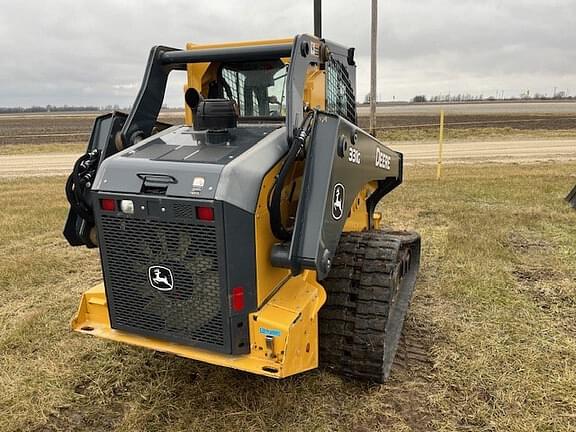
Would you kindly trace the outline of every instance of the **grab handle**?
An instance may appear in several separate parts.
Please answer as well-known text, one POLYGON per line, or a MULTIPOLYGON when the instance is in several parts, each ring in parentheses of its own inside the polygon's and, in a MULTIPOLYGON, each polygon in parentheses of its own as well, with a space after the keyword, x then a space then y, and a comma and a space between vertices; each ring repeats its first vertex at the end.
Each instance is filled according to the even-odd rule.
POLYGON ((176 184, 178 183, 177 179, 170 175, 165 174, 143 173, 138 173, 137 176, 146 183, 167 184, 176 184))

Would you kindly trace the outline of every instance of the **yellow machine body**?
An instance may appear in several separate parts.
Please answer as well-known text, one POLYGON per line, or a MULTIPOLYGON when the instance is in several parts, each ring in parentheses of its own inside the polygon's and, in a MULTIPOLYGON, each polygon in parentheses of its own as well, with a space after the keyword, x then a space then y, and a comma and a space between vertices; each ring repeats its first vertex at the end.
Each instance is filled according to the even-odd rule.
POLYGON ((389 377, 416 282, 420 258, 420 237, 417 232, 380 229, 382 215, 376 211, 380 201, 403 182, 403 156, 358 126, 355 49, 324 39, 318 32, 285 39, 209 44, 188 44, 184 50, 157 44, 150 50, 143 81, 129 113, 115 112, 96 117, 85 154, 79 157, 65 185, 70 206, 63 233, 70 246, 100 247, 103 281, 84 293, 70 327, 77 332, 216 365, 279 379, 321 367, 345 376, 382 383, 389 377), (158 120, 171 72, 185 72, 183 124, 171 125, 158 120))
MULTIPOLYGON (((72 322, 73 330, 115 341, 147 348, 213 364, 237 369, 276 378, 281 378, 316 368, 318 364, 318 312, 326 300, 325 290, 318 282, 314 271, 305 271, 297 276, 292 276, 289 269, 273 267, 270 262, 270 250, 277 241, 270 228, 267 200, 281 165, 280 161, 263 179, 255 216, 256 281, 258 310, 249 315, 250 353, 243 355, 229 355, 153 338, 141 336, 111 328, 104 284, 100 283, 83 294, 79 308, 72 322)), ((376 188, 376 184, 368 183, 357 196, 344 227, 345 232, 367 230, 369 224, 366 199, 376 188)), ((324 109, 325 99, 325 72, 317 68, 309 68, 304 91, 305 104, 312 108, 324 109)), ((187 65, 187 83, 184 89, 195 88, 200 94, 206 94, 208 83, 213 80, 218 67, 218 63, 196 63, 187 65)), ((293 39, 279 39, 266 41, 203 45, 187 44, 187 50, 249 46, 258 46, 270 44, 289 43, 293 39)), ((290 206, 298 202, 298 196, 284 199, 283 205, 287 212, 291 212, 290 206)), ((301 165, 293 174, 292 183, 300 184, 302 177, 301 165)), ((185 119, 187 125, 193 124, 192 111, 186 106, 185 119)), ((374 214, 371 223, 377 228, 380 221, 380 214, 374 214)), ((290 195, 286 190, 286 198, 290 195)))
POLYGON ((209 363, 276 378, 281 378, 318 367, 318 330, 317 313, 325 300, 325 290, 317 283, 314 272, 307 271, 296 277, 289 278, 279 291, 258 311, 250 315, 250 324, 251 352, 247 355, 227 355, 152 338, 140 336, 110 328, 109 317, 104 285, 100 284, 84 293, 77 313, 72 322, 73 330, 103 338, 151 349, 209 363), (273 329, 276 333, 271 343, 259 329, 273 329))

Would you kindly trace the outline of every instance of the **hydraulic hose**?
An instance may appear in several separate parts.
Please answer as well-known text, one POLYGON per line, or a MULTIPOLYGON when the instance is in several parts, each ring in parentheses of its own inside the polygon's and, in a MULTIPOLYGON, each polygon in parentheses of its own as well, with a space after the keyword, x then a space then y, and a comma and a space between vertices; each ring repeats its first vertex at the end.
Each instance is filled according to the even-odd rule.
POLYGON ((282 218, 281 205, 282 193, 288 174, 297 158, 304 150, 306 140, 312 130, 313 120, 315 116, 315 111, 310 111, 306 116, 302 123, 301 127, 297 131, 289 151, 277 177, 269 205, 270 223, 272 232, 276 238, 282 241, 289 241, 292 236, 292 232, 283 225, 282 218))
POLYGON ((72 210, 76 212, 80 217, 90 224, 94 225, 94 218, 92 210, 87 197, 87 192, 91 187, 94 179, 99 157, 99 151, 95 150, 81 156, 75 163, 72 172, 67 180, 65 189, 67 198, 72 210))

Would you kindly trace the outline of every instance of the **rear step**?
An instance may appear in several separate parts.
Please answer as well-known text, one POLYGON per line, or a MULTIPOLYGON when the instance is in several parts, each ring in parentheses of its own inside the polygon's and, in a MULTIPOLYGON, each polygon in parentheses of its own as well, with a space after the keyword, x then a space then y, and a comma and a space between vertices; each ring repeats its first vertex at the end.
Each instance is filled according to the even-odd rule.
POLYGON ((416 232, 370 231, 369 232, 347 233, 342 235, 330 274, 323 284, 327 292, 327 302, 320 311, 320 364, 340 374, 382 383, 388 378, 398 347, 405 319, 415 286, 420 257, 420 237, 416 232))

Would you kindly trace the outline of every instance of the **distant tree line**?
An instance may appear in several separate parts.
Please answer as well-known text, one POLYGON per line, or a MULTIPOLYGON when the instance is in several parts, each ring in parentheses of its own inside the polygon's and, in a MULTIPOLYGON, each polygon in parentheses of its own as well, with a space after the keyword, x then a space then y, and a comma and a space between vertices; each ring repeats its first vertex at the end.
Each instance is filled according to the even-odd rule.
POLYGON ((116 107, 109 106, 105 107, 91 106, 74 106, 64 105, 60 106, 54 105, 48 105, 44 106, 20 107, 0 107, 0 113, 31 113, 54 112, 75 112, 96 111, 117 109, 117 105, 116 107))
POLYGON ((460 94, 454 95, 437 95, 429 97, 425 95, 417 95, 413 97, 411 101, 415 103, 436 102, 458 102, 481 101, 510 100, 576 100, 576 96, 570 96, 564 91, 558 92, 553 96, 549 96, 538 93, 532 94, 529 91, 521 93, 520 97, 507 97, 507 98, 491 96, 486 97, 483 95, 460 94))
MULTIPOLYGON (((113 105, 99 106, 78 106, 64 105, 60 106, 54 105, 23 107, 0 107, 0 114, 5 113, 34 113, 57 112, 85 112, 102 111, 106 112, 123 110, 122 111, 130 112, 131 107, 121 107, 117 104, 113 105)), ((167 104, 163 104, 161 109, 166 110, 171 109, 167 104)))

